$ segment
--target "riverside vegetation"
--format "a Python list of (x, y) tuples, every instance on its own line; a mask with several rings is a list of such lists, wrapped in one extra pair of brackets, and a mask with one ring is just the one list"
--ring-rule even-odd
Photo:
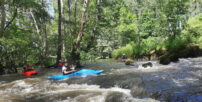
[(67, 61), (74, 64), (80, 64), (80, 60), (89, 60), (111, 58), (119, 59), (124, 53), (128, 58), (135, 59), (143, 59), (147, 58), (148, 60), (159, 59), (161, 64), (168, 64), (172, 61), (176, 61), (180, 58), (187, 57), (196, 57), (201, 55), (202, 39), (202, 0), (79, 0), (1, 0), (0, 3), (0, 68), (0, 74), (11, 73), (17, 73), (16, 67), (21, 67), (28, 61), (33, 65), (46, 67), (55, 64), (60, 60)]

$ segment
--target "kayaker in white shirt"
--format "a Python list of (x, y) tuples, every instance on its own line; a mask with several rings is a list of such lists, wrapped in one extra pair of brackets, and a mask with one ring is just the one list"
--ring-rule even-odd
[(69, 68), (71, 67), (69, 67), (67, 62), (65, 62), (62, 67), (62, 71), (63, 75), (66, 75), (76, 71), (75, 68), (76, 67)]

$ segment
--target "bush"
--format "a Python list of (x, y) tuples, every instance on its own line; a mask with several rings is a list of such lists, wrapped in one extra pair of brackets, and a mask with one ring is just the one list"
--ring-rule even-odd
[(189, 25), (185, 27), (187, 28), (184, 30), (183, 31), (184, 34), (181, 36), (185, 36), (186, 38), (190, 38), (186, 40), (190, 40), (194, 43), (196, 43), (200, 45), (201, 48), (202, 46), (202, 36), (201, 38), (202, 32), (202, 13), (201, 13), (192, 18), (188, 20), (187, 24)]
[(51, 59), (46, 59), (43, 63), (43, 64), (45, 67), (49, 67), (55, 64), (56, 63), (56, 59), (55, 59), (49, 58)]
[[(0, 63), (4, 66), (7, 71), (6, 73), (17, 73), (16, 68), (19, 67), (23, 66), (27, 60), (32, 65), (40, 60), (41, 53), (40, 52), (40, 46), (39, 48), (40, 43), (38, 43), (38, 39), (37, 37), (33, 37), (33, 33), (26, 30), (20, 29), (16, 26), (13, 25), (9, 27), (12, 29), (9, 29), (4, 32), (4, 36), (0, 38)], [(32, 38), (31, 40), (29, 39)]]
[(200, 37), (198, 38), (196, 43), (200, 45), (200, 48), (202, 48), (202, 37)]
[(166, 45), (166, 46), (170, 53), (171, 51), (171, 53), (178, 52), (180, 50), (184, 49), (190, 42), (191, 44), (191, 41), (190, 40), (186, 40), (189, 38), (184, 38), (180, 37), (178, 38), (177, 38), (173, 40), (168, 40), (166, 43), (165, 41)]
[(38, 60), (36, 56), (38, 55), (37, 51), (33, 49), (31, 49), (29, 43), (26, 41), (22, 39), (16, 38), (9, 39), (3, 38), (1, 38), (0, 41), (0, 56), (1, 54), (0, 62), (4, 62), (2, 63), (6, 66), (8, 66), (12, 63), (16, 66), (20, 66), (24, 64), (25, 64), (26, 61), (29, 61), (31, 65), (32, 64), (38, 62), (37, 60)]
[(168, 54), (164, 55), (159, 58), (159, 63), (165, 65), (169, 64), (171, 62), (170, 58)]
[(198, 37), (196, 36), (201, 36), (202, 34), (202, 13), (199, 14), (192, 18), (187, 22), (189, 26), (189, 29), (188, 30), (190, 34), (191, 32), (194, 36)]
[(121, 58), (122, 55), (125, 54), (128, 56), (126, 57), (135, 57), (133, 56), (144, 54), (150, 52), (152, 50), (158, 49), (156, 48), (159, 47), (159, 50), (161, 48), (163, 40), (161, 39), (160, 38), (161, 42), (160, 42), (158, 38), (154, 38), (150, 37), (146, 39), (143, 39), (141, 44), (140, 45), (137, 43), (132, 42), (125, 47), (115, 50), (112, 54), (113, 57), (117, 59), (120, 58)]
[(131, 44), (128, 44), (127, 46), (116, 50), (112, 52), (112, 56), (116, 59), (121, 58), (123, 54), (126, 54), (127, 57), (132, 56), (133, 56), (133, 46), (132, 48)]
[(147, 53), (152, 50), (156, 49), (157, 45), (158, 44), (157, 39), (153, 38), (155, 37), (150, 37), (146, 39), (144, 39), (142, 40), (142, 44), (143, 50), (142, 51), (143, 53)]
[(135, 61), (131, 59), (127, 59), (125, 62), (126, 65), (129, 65)]
[(133, 49), (133, 54), (134, 56), (140, 54), (142, 52), (143, 48), (141, 45), (137, 44), (136, 44), (132, 42), (133, 43), (129, 43), (132, 45)]

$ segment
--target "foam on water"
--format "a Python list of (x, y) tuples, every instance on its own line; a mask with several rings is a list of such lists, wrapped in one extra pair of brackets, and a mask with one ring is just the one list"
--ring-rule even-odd
[[(0, 86), (0, 94), (1, 92), (0, 98), (3, 98), (9, 100), (7, 101), (16, 102), (13, 99), (23, 100), (24, 98), (29, 100), (32, 101), (37, 101), (42, 99), (46, 99), (50, 101), (65, 102), (83, 102), (84, 100), (88, 102), (103, 102), (106, 100), (114, 100), (110, 97), (115, 97), (119, 98), (123, 100), (134, 102), (138, 102), (146, 100), (150, 100), (155, 101), (151, 99), (142, 99), (134, 98), (131, 94), (131, 90), (117, 87), (106, 88), (102, 88), (101, 89), (99, 85), (77, 84), (57, 83), (55, 83), (49, 80), (43, 81), (36, 81), (37, 79), (33, 82), (30, 82), (34, 80), (32, 79), (27, 79), (23, 80), (20, 80), (5, 84), (1, 85)], [(11, 86), (8, 88), (2, 88), (6, 86)], [(118, 94), (119, 97), (115, 96)]]

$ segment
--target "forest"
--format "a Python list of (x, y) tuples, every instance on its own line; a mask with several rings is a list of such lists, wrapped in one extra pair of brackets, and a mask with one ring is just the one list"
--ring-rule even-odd
[(87, 61), (112, 58), (117, 60), (121, 58), (123, 54), (133, 60), (141, 59), (146, 60), (158, 59), (163, 64), (167, 64), (172, 61), (176, 61), (180, 58), (195, 57), (202, 55), (202, 0), (1, 0), (0, 3), (0, 74), (11, 73), (16, 73), (18, 67), (22, 67), (27, 62), (34, 66), (42, 66), (47, 67), (55, 64), (61, 61), (67, 61), (79, 65), (81, 61)]

